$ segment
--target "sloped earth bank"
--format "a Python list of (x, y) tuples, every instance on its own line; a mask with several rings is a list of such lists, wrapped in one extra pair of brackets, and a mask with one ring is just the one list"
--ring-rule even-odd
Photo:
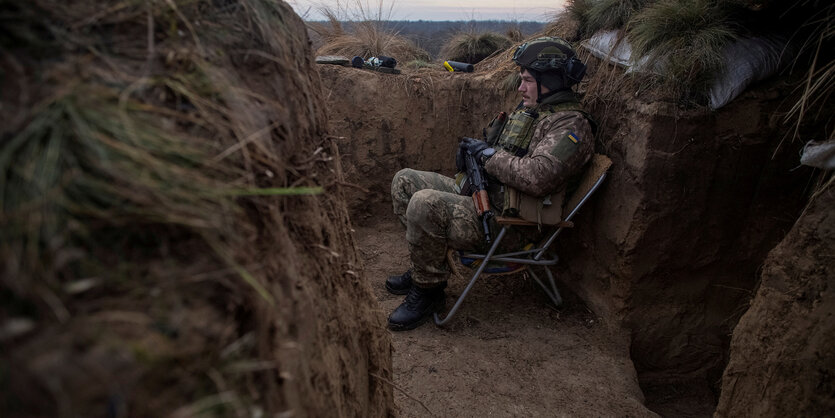
[[(394, 395), (401, 417), (426, 417), (429, 413), (443, 417), (627, 416), (640, 417), (655, 415), (646, 408), (629, 355), (625, 335), (614, 335), (575, 297), (568, 296), (567, 308), (556, 310), (532, 279), (518, 275), (483, 278), (452, 322), (443, 328), (428, 324), (409, 332), (392, 334), (394, 381), (402, 390)], [(408, 268), (408, 255), (402, 226), (387, 219), (372, 227), (358, 227), (357, 239), (369, 279), (386, 316), (403, 301), (403, 296), (390, 295), (384, 288), (385, 276)], [(453, 280), (447, 290), (449, 307), (464, 288), (464, 280)], [(702, 409), (702, 416), (711, 411)]]
[[(51, 207), (14, 211), (14, 200), (4, 193), (0, 327), (0, 417), (313, 416), (388, 416), (392, 407), (390, 340), (363, 274), (340, 187), (342, 180), (336, 149), (326, 137), (326, 115), (319, 97), (320, 85), (302, 22), (284, 2), (243, 0), (216, 2), (71, 2), (24, 2), (3, 5), (5, 21), (16, 23), (2, 31), (33, 30), (39, 38), (38, 47), (28, 51), (23, 43), (3, 53), (1, 102), (6, 122), (0, 127), (3, 161), (18, 164), (2, 175), (4, 181), (28, 170), (26, 163), (39, 155), (17, 155), (10, 144), (25, 147), (15, 136), (41, 112), (54, 108), (52, 101), (76, 104), (73, 122), (90, 112), (122, 111), (105, 120), (114, 130), (89, 133), (99, 125), (91, 123), (73, 131), (57, 125), (47, 139), (77, 145), (52, 155), (65, 164), (43, 169), (62, 181), (47, 188), (50, 200), (92, 164), (78, 164), (113, 156), (113, 150), (90, 156), (84, 153), (101, 138), (126, 154), (116, 154), (112, 165), (129, 168), (130, 157), (152, 154), (138, 133), (122, 143), (118, 123), (129, 120), (175, 137), (171, 147), (191, 145), (208, 153), (207, 159), (173, 170), (179, 175), (222, 167), (235, 190), (323, 185), (325, 192), (314, 196), (243, 196), (232, 199), (226, 213), (196, 213), (235, 224), (232, 232), (214, 245), (229, 244), (228, 259), (205, 239), (216, 227), (199, 217), (168, 223), (165, 215), (194, 207), (145, 187), (138, 179), (95, 173), (112, 186), (97, 202), (118, 204), (78, 215), (79, 220), (44, 237), (42, 276), (20, 268), (25, 262), (21, 241), (7, 240), (6, 232), (32, 221)], [(117, 92), (103, 107), (88, 110), (85, 106), (109, 88)], [(157, 159), (155, 169), (140, 170), (135, 177), (166, 175)], [(52, 25), (62, 35), (55, 39), (43, 25)], [(164, 178), (165, 188), (180, 184), (177, 178)], [(28, 55), (50, 50), (48, 60)], [(204, 200), (224, 198), (212, 192), (201, 195)]]
[(812, 201), (787, 236), (769, 255), (763, 267), (762, 280), (750, 307), (735, 329), (731, 347), (731, 357), (722, 379), (722, 392), (717, 412), (721, 416), (828, 416), (835, 410), (835, 350), (835, 293), (835, 247), (835, 184), (831, 180)]
[[(589, 91), (585, 101), (602, 126), (595, 148), (615, 160), (610, 179), (576, 220), (577, 227), (559, 245), (563, 261), (556, 269), (562, 287), (577, 294), (561, 309), (554, 312), (526, 279), (490, 281), (463, 306), (462, 317), (443, 330), (427, 325), (414, 332), (393, 334), (396, 383), (417, 399), (431, 400), (429, 407), (463, 413), (541, 414), (622, 415), (658, 413), (673, 416), (709, 416), (715, 409), (733, 327), (747, 308), (765, 255), (784, 237), (804, 206), (812, 173), (809, 168), (797, 168), (797, 143), (782, 141), (788, 128), (776, 113), (791, 86), (779, 80), (755, 87), (718, 112), (683, 111), (672, 104), (610, 88), (606, 94)], [(336, 135), (344, 158), (348, 181), (356, 185), (349, 202), (372, 283), (386, 315), (400, 301), (380, 290), (385, 275), (402, 272), (408, 265), (402, 234), (391, 213), (388, 182), (398, 169), (408, 167), (451, 174), (458, 135), (479, 136), (482, 126), (498, 111), (512, 109), (517, 99), (513, 92), (496, 91), (502, 80), (493, 73), (451, 74), (426, 70), (396, 76), (332, 66), (319, 66), (329, 111), (329, 130)], [(398, 404), (408, 414), (421, 415), (423, 407), (398, 394)], [(612, 75), (591, 62), (591, 81)], [(448, 306), (464, 285), (452, 281)], [(633, 404), (641, 399), (636, 383), (646, 397), (647, 411)]]

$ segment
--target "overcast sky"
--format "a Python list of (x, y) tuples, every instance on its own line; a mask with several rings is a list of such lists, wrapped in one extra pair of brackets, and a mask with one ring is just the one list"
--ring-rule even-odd
[(333, 10), (350, 10), (355, 13), (361, 9), (367, 10), (366, 16), (376, 17), (379, 13), (383, 20), (491, 20), (545, 21), (552, 20), (553, 16), (562, 9), (564, 0), (450, 0), (446, 1), (436, 0), (383, 0), (382, 13), (378, 12), (381, 0), (286, 0), (305, 20), (318, 20), (323, 18), (318, 9), (323, 5)]

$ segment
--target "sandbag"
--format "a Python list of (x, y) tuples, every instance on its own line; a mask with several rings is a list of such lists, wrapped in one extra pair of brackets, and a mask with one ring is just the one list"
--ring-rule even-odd
[[(721, 108), (739, 95), (751, 84), (768, 78), (790, 63), (795, 54), (785, 37), (777, 36), (743, 38), (726, 46), (723, 51), (725, 68), (715, 79), (706, 92), (709, 108), (715, 110)], [(634, 57), (629, 41), (620, 30), (604, 30), (596, 33), (581, 45), (597, 58), (625, 68), (625, 72), (650, 72), (665, 75), (664, 62), (657, 62), (650, 67), (647, 56)]]

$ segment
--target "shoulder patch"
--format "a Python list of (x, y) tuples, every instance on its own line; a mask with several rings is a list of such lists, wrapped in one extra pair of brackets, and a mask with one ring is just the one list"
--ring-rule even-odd
[(575, 133), (571, 131), (562, 138), (559, 139), (552, 149), (551, 154), (561, 161), (566, 161), (575, 153), (576, 153), (579, 147), (580, 138)]

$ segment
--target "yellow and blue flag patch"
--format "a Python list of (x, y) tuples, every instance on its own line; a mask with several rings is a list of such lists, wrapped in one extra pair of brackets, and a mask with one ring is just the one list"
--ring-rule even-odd
[(566, 135), (558, 140), (551, 152), (551, 154), (558, 158), (561, 161), (566, 161), (578, 150), (580, 139), (578, 135), (571, 131), (569, 131)]

